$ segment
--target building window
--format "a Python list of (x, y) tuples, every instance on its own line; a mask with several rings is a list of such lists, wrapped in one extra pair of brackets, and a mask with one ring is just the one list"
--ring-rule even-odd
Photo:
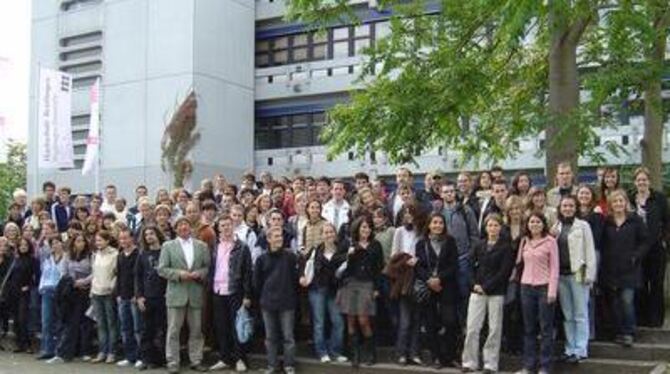
[(390, 31), (388, 21), (381, 21), (355, 26), (338, 26), (322, 32), (313, 32), (299, 33), (286, 36), (280, 36), (256, 41), (256, 67), (265, 67), (321, 60), (346, 58), (362, 54), (365, 48), (373, 45), (375, 38), (388, 35)]
[(258, 118), (256, 122), (255, 135), (255, 141), (256, 149), (260, 150), (269, 149), (275, 149), (321, 145), (319, 138), (321, 129), (325, 122), (325, 113), (319, 112), (317, 113), (304, 113), (287, 115), (274, 117)]

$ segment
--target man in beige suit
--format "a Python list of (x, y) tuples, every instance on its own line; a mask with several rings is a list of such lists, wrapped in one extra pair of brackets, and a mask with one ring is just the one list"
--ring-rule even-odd
[(187, 218), (181, 217), (175, 223), (177, 239), (164, 242), (159, 261), (158, 270), (159, 275), (168, 281), (166, 296), (168, 327), (166, 343), (166, 357), (168, 364), (168, 373), (179, 373), (180, 356), (179, 351), (180, 347), (179, 340), (180, 332), (185, 319), (188, 321), (189, 331), (188, 347), (191, 369), (198, 371), (207, 371), (206, 367), (202, 365), (203, 347), (203, 340), (201, 328), (201, 320), (203, 301), (203, 292), (207, 278), (210, 261), (209, 252), (205, 243), (192, 237), (192, 230), (191, 225)]

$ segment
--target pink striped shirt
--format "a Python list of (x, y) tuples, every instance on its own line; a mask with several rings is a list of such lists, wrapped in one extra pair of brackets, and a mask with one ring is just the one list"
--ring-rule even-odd
[(556, 240), (552, 237), (548, 235), (536, 242), (531, 242), (531, 240), (526, 240), (525, 246), (520, 249), (523, 260), (523, 273), (521, 277), (521, 284), (526, 285), (537, 286), (548, 285), (548, 297), (556, 298), (559, 275), (559, 267), (558, 248)]
[(230, 293), (228, 288), (229, 282), (229, 264), (230, 254), (234, 245), (234, 241), (219, 242), (217, 249), (217, 253), (214, 280), (214, 292), (218, 295), (229, 295)]

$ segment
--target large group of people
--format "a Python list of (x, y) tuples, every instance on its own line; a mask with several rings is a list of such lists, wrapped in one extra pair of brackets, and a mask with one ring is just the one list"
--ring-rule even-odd
[[(589, 341), (595, 338), (611, 339), (628, 348), (634, 344), (637, 325), (660, 327), (664, 321), (665, 250), (670, 214), (664, 193), (651, 189), (650, 172), (642, 166), (633, 173), (633, 189), (622, 190), (617, 168), (604, 168), (596, 184), (578, 184), (570, 163), (560, 163), (553, 188), (534, 186), (530, 173), (517, 171), (510, 180), (499, 166), (479, 174), (462, 171), (452, 179), (433, 171), (419, 184), (408, 167), (400, 167), (392, 184), (360, 172), (345, 180), (299, 176), (274, 179), (269, 173), (245, 173), (238, 185), (220, 175), (202, 181), (196, 191), (160, 189), (152, 193), (144, 186), (137, 186), (132, 204), (119, 196), (115, 185), (107, 185), (102, 195), (72, 195), (70, 187), (44, 183), (41, 195), (29, 200), (24, 190), (16, 190), (0, 236), (0, 331), (4, 340), (13, 326), (13, 352), (35, 353), (50, 365), (80, 360), (143, 369), (165, 366), (169, 372), (179, 372), (182, 347), (187, 347), (190, 368), (199, 371), (232, 369), (243, 373), (249, 366), (247, 355), (255, 340), (264, 337), (268, 373), (295, 373), (296, 340), (311, 341), (316, 356), (324, 365), (330, 362), (375, 365), (378, 344), (394, 345), (397, 364), (460, 368), (464, 372), (498, 372), (501, 350), (524, 358), (520, 373), (550, 372), (557, 335), (565, 342), (560, 360), (576, 365), (589, 356)], [(206, 367), (202, 355), (208, 346), (218, 355), (214, 364)], [(480, 345), (480, 333), (486, 332), (485, 344)], [(430, 350), (430, 361), (421, 353)], [(33, 352), (38, 337), (40, 350)]]

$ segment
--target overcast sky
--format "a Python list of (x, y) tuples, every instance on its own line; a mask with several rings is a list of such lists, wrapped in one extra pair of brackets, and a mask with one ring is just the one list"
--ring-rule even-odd
[(0, 128), (0, 131), (6, 131), (6, 136), (11, 138), (25, 140), (28, 133), (29, 96), (30, 48), (30, 12), (32, 0), (0, 0), (0, 116), (6, 117), (4, 129)]

